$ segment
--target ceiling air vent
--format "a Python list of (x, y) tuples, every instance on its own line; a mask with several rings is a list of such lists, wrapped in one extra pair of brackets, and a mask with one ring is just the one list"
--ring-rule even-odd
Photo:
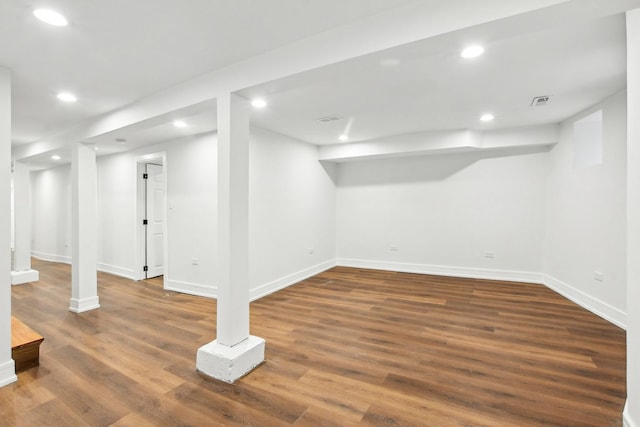
[(338, 115), (334, 115), (332, 116), (328, 116), (317, 119), (318, 122), (323, 123), (327, 123), (335, 121), (338, 121), (343, 119), (344, 118)]
[(538, 96), (533, 98), (531, 105), (533, 107), (546, 105), (549, 101), (550, 100), (550, 96)]

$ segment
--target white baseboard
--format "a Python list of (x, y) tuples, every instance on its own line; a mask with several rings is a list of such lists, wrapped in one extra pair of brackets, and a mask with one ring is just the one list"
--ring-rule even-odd
[(100, 308), (99, 299), (98, 295), (93, 297), (86, 298), (80, 299), (76, 299), (72, 298), (70, 301), (69, 311), (76, 313), (81, 313)]
[(626, 325), (627, 317), (626, 313), (598, 299), (591, 296), (568, 284), (548, 275), (544, 275), (543, 282), (546, 286), (593, 313), (612, 323), (621, 328), (626, 330)]
[(288, 275), (250, 290), (250, 300), (254, 301), (265, 296), (292, 285), (336, 266), (336, 260), (332, 259)]
[(31, 269), (30, 270), (18, 271), (11, 271), (11, 281), (12, 285), (19, 285), (27, 283), (35, 282), (39, 280), (39, 271)]
[(209, 286), (200, 284), (168, 279), (170, 278), (165, 277), (164, 284), (164, 289), (188, 294), (192, 295), (205, 297), (212, 298), (217, 298), (217, 286), (213, 285)]
[(41, 260), (52, 262), (56, 262), (68, 264), (72, 264), (72, 257), (68, 256), (52, 254), (44, 253), (45, 252), (32, 251), (31, 254), (34, 257)]
[(107, 273), (121, 277), (129, 279), (134, 280), (134, 270), (102, 263), (97, 263), (97, 269), (98, 271)]
[(574, 287), (550, 276), (542, 273), (501, 270), (477, 269), (462, 267), (456, 267), (403, 263), (395, 263), (383, 261), (377, 261), (339, 258), (336, 262), (339, 266), (402, 272), (424, 274), (494, 280), (536, 283), (542, 284), (567, 298), (586, 309), (621, 328), (626, 330), (626, 313), (598, 299), (588, 295)]
[(629, 402), (627, 399), (623, 413), (623, 426), (626, 427), (640, 427), (640, 424), (637, 423), (633, 420), (632, 420), (630, 415), (628, 411), (629, 406)]
[(539, 273), (530, 272), (459, 267), (406, 263), (402, 263), (354, 259), (338, 258), (337, 265), (347, 267), (384, 270), (401, 272), (456, 277), (506, 281), (510, 281), (534, 283), (542, 283), (543, 276)]
[(15, 362), (11, 359), (0, 365), (0, 387), (2, 387), (17, 381), (17, 377), (15, 373)]
[[(292, 274), (283, 277), (250, 290), (250, 300), (254, 301), (258, 299), (299, 282), (329, 269), (335, 266), (335, 261), (332, 259)], [(164, 289), (199, 296), (213, 298), (217, 298), (217, 286), (209, 286), (181, 281), (173, 280), (165, 278)]]

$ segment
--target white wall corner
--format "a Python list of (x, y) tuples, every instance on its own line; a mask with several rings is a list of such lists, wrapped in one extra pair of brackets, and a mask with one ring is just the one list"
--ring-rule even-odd
[(250, 301), (254, 301), (268, 295), (278, 291), (301, 281), (321, 273), (336, 266), (336, 259), (331, 259), (314, 266), (307, 268), (257, 287), (250, 290)]
[(177, 292), (198, 296), (216, 299), (218, 290), (216, 285), (206, 285), (174, 280), (165, 277), (164, 285), (164, 289)]
[(17, 377), (15, 373), (15, 363), (11, 358), (10, 360), (0, 365), (0, 387), (8, 385), (17, 381)]
[(220, 344), (215, 340), (199, 348), (197, 354), (196, 365), (196, 369), (204, 374), (224, 382), (232, 383), (249, 373), (259, 365), (264, 362), (265, 340), (262, 338), (250, 335), (247, 339), (231, 347)]
[(627, 326), (627, 314), (624, 312), (600, 300), (589, 295), (570, 285), (546, 274), (544, 276), (544, 285), (572, 301), (591, 312), (612, 323), (621, 328), (626, 330)]
[(76, 299), (72, 298), (70, 301), (69, 311), (76, 313), (81, 313), (100, 308), (99, 300), (99, 296), (94, 296), (96, 297), (92, 297), (81, 299)]
[(39, 271), (31, 269), (30, 270), (20, 271), (11, 271), (11, 281), (12, 285), (19, 285), (27, 283), (35, 282), (39, 280)]

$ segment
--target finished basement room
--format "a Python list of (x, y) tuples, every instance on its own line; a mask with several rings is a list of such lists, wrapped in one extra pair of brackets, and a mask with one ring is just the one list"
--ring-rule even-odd
[(0, 426), (351, 426), (640, 426), (640, 345), (640, 313), (631, 302), (640, 300), (640, 7), (640, 0), (528, 0), (524, 1), (350, 0), (248, 2), (143, 0), (133, 5), (100, 4), (63, 0), (44, 5), (10, 0), (0, 7), (0, 31), (9, 42), (0, 47), (0, 125), (4, 207), (0, 209), (6, 276), (0, 288)]

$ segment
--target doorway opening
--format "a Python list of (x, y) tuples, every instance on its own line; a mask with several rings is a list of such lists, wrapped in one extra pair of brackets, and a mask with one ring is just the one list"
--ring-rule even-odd
[(168, 270), (167, 259), (167, 201), (166, 190), (167, 186), (166, 169), (166, 153), (158, 153), (142, 156), (136, 159), (137, 183), (137, 196), (136, 229), (137, 233), (136, 268), (135, 280), (142, 280), (154, 278), (161, 280), (164, 287)]

